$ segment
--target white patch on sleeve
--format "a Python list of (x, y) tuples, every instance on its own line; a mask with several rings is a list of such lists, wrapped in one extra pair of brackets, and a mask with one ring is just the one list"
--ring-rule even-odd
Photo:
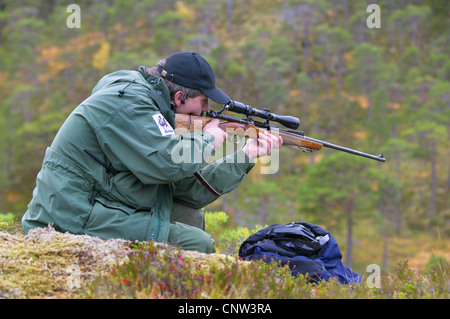
[(153, 115), (153, 118), (161, 132), (161, 133), (163, 136), (170, 135), (174, 134), (174, 131), (170, 124), (167, 121), (162, 115), (163, 114), (158, 113), (158, 114)]

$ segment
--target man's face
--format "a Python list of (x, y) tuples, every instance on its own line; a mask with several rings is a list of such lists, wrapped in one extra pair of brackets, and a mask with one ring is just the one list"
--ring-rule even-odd
[(176, 111), (177, 113), (194, 115), (198, 116), (202, 115), (202, 112), (205, 112), (209, 110), (209, 101), (207, 96), (203, 94), (200, 94), (200, 95), (194, 98), (187, 98), (185, 99), (185, 103), (183, 104), (182, 105), (180, 101), (177, 101), (177, 107)]

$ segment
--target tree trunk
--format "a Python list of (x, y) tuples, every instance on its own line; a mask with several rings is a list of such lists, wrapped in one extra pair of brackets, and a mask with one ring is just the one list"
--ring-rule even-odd
[(351, 268), (352, 264), (352, 257), (353, 231), (353, 223), (351, 210), (350, 210), (348, 211), (347, 212), (347, 247), (346, 258), (346, 262), (345, 262), (347, 267)]
[[(395, 192), (396, 199), (396, 203), (394, 208), (394, 212), (395, 234), (400, 235), (402, 231), (402, 203), (401, 205), (403, 193), (401, 188), (397, 188)], [(400, 185), (401, 181), (401, 154), (397, 150), (396, 155), (396, 180)]]
[(263, 195), (261, 198), (261, 225), (265, 225), (267, 224), (268, 214), (268, 206), (269, 201), (268, 199), (268, 195)]
[[(447, 163), (449, 163), (447, 181), (447, 188), (450, 188), (450, 161)], [(448, 126), (447, 127), (447, 141), (450, 141), (450, 125)], [(450, 156), (450, 149), (449, 151), (449, 158)]]
[(228, 24), (228, 28), (227, 29), (230, 34), (233, 30), (233, 9), (234, 5), (233, 4), (233, 0), (227, 0), (226, 5), (227, 20)]
[(436, 143), (432, 141), (431, 146), (431, 189), (430, 202), (430, 206), (429, 215), (431, 219), (435, 219), (436, 194), (437, 185), (436, 166)]
[(383, 211), (384, 221), (384, 234), (383, 243), (382, 264), (382, 269), (386, 269), (387, 268), (388, 260), (388, 253), (389, 233), (389, 209), (386, 204), (387, 203), (383, 203), (383, 208), (382, 206)]

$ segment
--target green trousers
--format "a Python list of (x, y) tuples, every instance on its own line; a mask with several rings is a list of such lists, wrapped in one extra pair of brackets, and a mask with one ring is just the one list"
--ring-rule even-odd
[(214, 241), (212, 237), (205, 232), (205, 226), (204, 213), (202, 209), (194, 209), (175, 203), (173, 203), (171, 214), (171, 222), (168, 240), (169, 244), (180, 247), (185, 250), (192, 250), (204, 253), (215, 253)]

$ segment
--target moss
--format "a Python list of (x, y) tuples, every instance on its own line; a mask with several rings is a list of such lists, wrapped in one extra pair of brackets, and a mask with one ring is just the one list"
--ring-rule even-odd
[(95, 237), (56, 232), (52, 227), (38, 228), (29, 232), (26, 236), (20, 233), (0, 232), (0, 298), (75, 298), (83, 296), (82, 289), (91, 283), (92, 279), (107, 272), (116, 264), (127, 262), (128, 256), (134, 252), (129, 242), (121, 240), (109, 240), (105, 241)]
[(157, 257), (150, 266), (161, 270), (168, 259), (181, 258), (197, 267), (203, 267), (203, 273), (208, 272), (211, 264), (216, 268), (222, 268), (231, 262), (246, 263), (233, 256), (218, 254), (206, 254), (190, 251), (185, 251), (162, 244), (154, 243), (136, 243), (118, 239), (104, 240), (91, 236), (57, 232), (52, 227), (32, 229), (27, 236), (16, 229), (0, 230), (0, 298), (84, 298), (90, 294), (90, 287), (99, 278), (106, 278), (107, 282), (116, 268), (127, 266), (131, 256), (141, 252), (140, 247), (154, 247)]

